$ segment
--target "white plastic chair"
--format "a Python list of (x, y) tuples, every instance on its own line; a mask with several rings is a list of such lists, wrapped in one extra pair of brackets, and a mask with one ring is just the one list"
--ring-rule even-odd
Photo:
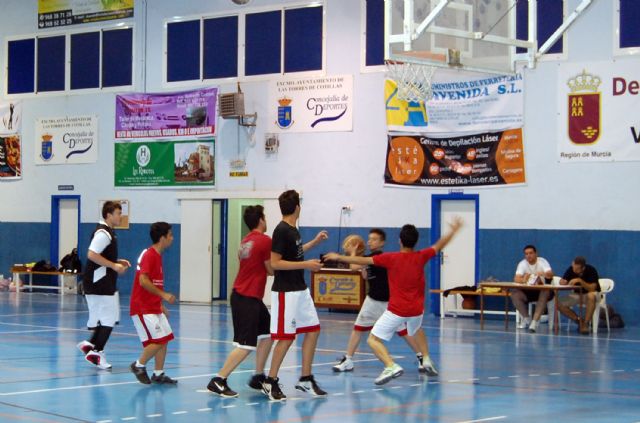
[[(547, 315), (549, 327), (550, 332), (554, 326), (553, 319), (555, 308), (555, 304), (554, 299), (547, 302)], [(528, 302), (528, 310), (529, 316), (533, 316), (535, 306), (536, 302)], [(553, 276), (551, 285), (559, 285), (561, 278), (558, 276)], [(519, 324), (522, 317), (516, 309), (516, 326)], [(541, 323), (543, 320), (544, 314), (541, 319)]]

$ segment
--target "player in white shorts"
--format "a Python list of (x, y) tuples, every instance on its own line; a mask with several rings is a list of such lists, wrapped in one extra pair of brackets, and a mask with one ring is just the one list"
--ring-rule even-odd
[[(138, 360), (130, 364), (130, 369), (140, 383), (147, 384), (155, 383), (160, 384), (176, 384), (177, 380), (171, 378), (164, 373), (164, 365), (167, 352), (167, 345), (174, 337), (167, 318), (168, 311), (162, 303), (162, 299), (172, 305), (175, 301), (175, 296), (168, 292), (164, 291), (164, 281), (161, 254), (173, 243), (173, 236), (170, 224), (162, 221), (151, 224), (150, 235), (153, 245), (142, 252), (139, 258), (130, 301), (130, 315), (143, 346), (143, 350)], [(155, 365), (153, 375), (149, 378), (146, 369), (146, 364), (151, 358), (155, 358)]]
[(271, 263), (275, 276), (272, 288), (271, 315), (271, 335), (273, 340), (277, 341), (272, 354), (272, 361), (268, 376), (263, 383), (263, 392), (273, 401), (281, 401), (287, 399), (279, 385), (278, 372), (288, 350), (295, 338), (296, 334), (303, 333), (305, 337), (302, 349), (302, 365), (301, 376), (295, 388), (315, 396), (327, 396), (326, 392), (319, 387), (312, 374), (311, 369), (320, 329), (319, 319), (304, 278), (304, 270), (319, 271), (322, 265), (319, 259), (304, 261), (304, 252), (328, 238), (327, 231), (320, 231), (313, 240), (303, 245), (296, 226), (300, 211), (299, 195), (295, 190), (289, 190), (280, 195), (279, 203), (283, 218), (274, 230), (272, 238)]

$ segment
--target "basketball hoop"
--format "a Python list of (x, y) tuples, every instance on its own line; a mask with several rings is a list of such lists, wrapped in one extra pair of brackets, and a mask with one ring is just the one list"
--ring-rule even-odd
[(397, 85), (397, 98), (401, 100), (412, 102), (425, 102), (432, 98), (431, 79), (436, 69), (436, 67), (423, 64), (386, 60), (385, 64), (387, 71), (387, 77), (395, 81)]

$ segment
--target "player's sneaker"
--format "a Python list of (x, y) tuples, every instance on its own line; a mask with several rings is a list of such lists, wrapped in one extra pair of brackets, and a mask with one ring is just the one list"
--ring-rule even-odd
[(345, 356), (343, 356), (341, 360), (336, 365), (331, 368), (335, 372), (346, 372), (353, 371), (354, 367), (354, 365), (352, 359)]
[(428, 377), (429, 376), (433, 377), (438, 376), (438, 372), (436, 369), (434, 364), (429, 360), (427, 362), (423, 362), (424, 373), (426, 373)]
[(146, 369), (146, 367), (140, 367), (136, 366), (136, 362), (132, 362), (134, 363), (131, 363), (130, 368), (131, 372), (135, 375), (138, 381), (143, 384), (151, 384), (151, 381), (148, 376)]
[(538, 325), (538, 321), (534, 320), (532, 320), (529, 326), (529, 331), (530, 333), (534, 333), (537, 331)]
[(271, 401), (282, 401), (286, 400), (286, 395), (283, 393), (279, 384), (279, 378), (274, 378), (266, 377), (266, 378), (263, 384), (263, 393), (268, 396)]
[(108, 370), (112, 368), (112, 365), (107, 361), (104, 352), (90, 351), (85, 357), (86, 360), (97, 367), (104, 370)]
[(263, 384), (266, 378), (265, 374), (260, 373), (262, 374), (254, 374), (248, 382), (248, 386), (253, 389), (255, 390), (262, 391), (263, 387)]
[(519, 325), (516, 327), (519, 329), (527, 329), (531, 323), (531, 319), (529, 318), (521, 318)]
[(173, 379), (168, 376), (167, 376), (164, 372), (159, 375), (154, 374), (151, 376), (151, 380), (153, 383), (160, 384), (177, 384), (178, 382), (177, 380)]
[(382, 385), (388, 382), (392, 379), (401, 376), (403, 373), (403, 368), (395, 363), (389, 367), (385, 367), (379, 376), (375, 379), (374, 383), (377, 385)]
[(222, 397), (227, 398), (233, 398), (238, 397), (238, 393), (234, 391), (229, 387), (225, 378), (220, 377), (216, 376), (211, 379), (207, 386), (208, 390)]
[(309, 393), (314, 396), (326, 396), (327, 392), (323, 391), (316, 382), (313, 375), (301, 377), (295, 387), (298, 390)]
[(95, 346), (91, 343), (88, 341), (84, 340), (77, 344), (77, 348), (85, 355), (92, 351)]

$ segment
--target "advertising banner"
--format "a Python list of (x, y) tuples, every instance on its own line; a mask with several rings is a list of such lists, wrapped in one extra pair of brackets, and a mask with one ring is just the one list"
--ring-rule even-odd
[(42, 118), (36, 119), (35, 160), (35, 165), (96, 163), (98, 156), (98, 132), (96, 116), (66, 116), (55, 118)]
[(7, 103), (0, 102), (0, 180), (7, 180), (20, 179), (22, 175), (21, 139), (20, 135), (21, 131), (22, 112), (21, 107), (21, 101)]
[(119, 19), (130, 18), (134, 16), (134, 0), (38, 0), (38, 28), (45, 29), (63, 26)]
[(613, 62), (600, 62), (569, 64), (560, 65), (558, 73), (558, 117), (560, 115), (558, 141), (558, 159), (560, 163), (580, 162), (640, 161), (640, 120), (634, 110), (640, 110), (640, 80), (637, 70), (640, 66), (640, 60), (635, 58)]
[(444, 188), (513, 185), (525, 183), (525, 167), (522, 128), (502, 131), (480, 133), (469, 135), (442, 138), (413, 134), (389, 135), (385, 171), (385, 184), (423, 187), (437, 187)]
[(115, 144), (115, 187), (157, 187), (200, 186), (213, 187), (215, 183), (214, 168), (215, 140), (211, 139), (197, 140), (133, 142), (120, 142)]
[(217, 88), (204, 89), (180, 92), (152, 94), (148, 93), (133, 93), (116, 96), (116, 112), (115, 139), (153, 138), (193, 136), (210, 136), (215, 134), (217, 92)]
[(353, 105), (353, 75), (300, 78), (285, 78), (272, 80), (269, 86), (269, 132), (282, 133), (352, 131), (353, 125), (352, 113)]
[(22, 174), (21, 167), (22, 169), (21, 158), (21, 144), (19, 135), (15, 134), (16, 135), (0, 135), (0, 180), (19, 179)]
[(432, 81), (433, 96), (426, 104), (422, 102), (408, 102), (397, 98), (397, 87), (394, 81), (386, 79), (384, 89), (387, 126), (389, 131), (429, 133), (480, 132), (523, 127), (523, 82), (521, 74), (511, 75), (477, 77), (470, 74), (453, 73), (439, 70)]

